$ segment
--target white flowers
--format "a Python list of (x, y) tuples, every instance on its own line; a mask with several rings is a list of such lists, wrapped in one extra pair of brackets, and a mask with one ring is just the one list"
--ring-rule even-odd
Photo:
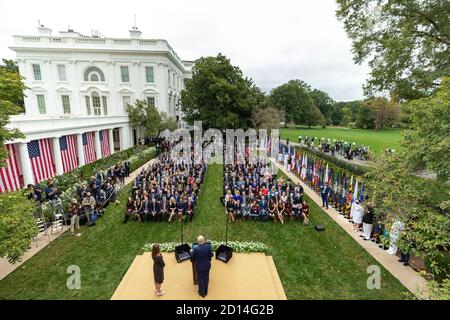
[[(232, 247), (234, 252), (239, 253), (262, 252), (267, 252), (268, 246), (263, 243), (255, 241), (228, 241), (228, 246)], [(160, 248), (161, 252), (174, 252), (176, 246), (181, 244), (178, 242), (165, 242), (160, 244)], [(219, 241), (209, 241), (211, 244), (214, 251), (221, 245), (226, 243)], [(151, 252), (153, 247), (154, 243), (149, 243), (144, 245), (142, 249), (147, 252)]]

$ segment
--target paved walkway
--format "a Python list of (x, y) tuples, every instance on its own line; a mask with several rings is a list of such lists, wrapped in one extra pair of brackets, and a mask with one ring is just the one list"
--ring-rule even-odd
[[(15, 264), (11, 264), (6, 258), (0, 258), (0, 280), (6, 277), (10, 273), (12, 272), (26, 261), (36, 254), (48, 245), (53, 241), (58, 238), (66, 232), (70, 228), (67, 226), (63, 226), (63, 230), (58, 231), (50, 235), (50, 227), (48, 230), (48, 237), (44, 234), (38, 235), (37, 239), (30, 244), (30, 249), (25, 252), (20, 262), (16, 262)], [(134, 171), (130, 173), (129, 177), (125, 178), (125, 185), (133, 181), (138, 174), (142, 169), (146, 167), (153, 162), (158, 159), (154, 158), (149, 161)]]
[[(378, 247), (378, 245), (370, 241), (364, 241), (359, 232), (355, 232), (351, 223), (342, 216), (338, 211), (331, 207), (327, 210), (323, 210), (340, 226), (360, 245), (382, 265), (386, 269), (395, 277), (410, 291), (418, 297), (422, 299), (428, 297), (428, 289), (426, 280), (410, 267), (409, 266), (405, 267), (402, 263), (398, 262), (398, 257), (395, 255), (390, 255)], [(273, 160), (271, 161), (281, 170), (295, 183), (299, 182), (303, 186), (305, 194), (306, 194), (321, 208), (322, 202), (320, 196), (316, 193), (300, 179), (294, 174), (289, 172), (280, 164)]]

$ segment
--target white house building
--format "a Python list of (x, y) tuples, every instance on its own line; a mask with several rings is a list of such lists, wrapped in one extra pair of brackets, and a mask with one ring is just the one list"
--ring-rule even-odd
[[(18, 128), (26, 137), (9, 145), (11, 166), (0, 170), (0, 191), (11, 190), (66, 172), (119, 150), (126, 149), (136, 144), (142, 136), (142, 128), (131, 127), (124, 106), (138, 99), (145, 99), (160, 110), (180, 120), (179, 102), (185, 79), (191, 77), (192, 61), (182, 61), (166, 40), (141, 38), (141, 32), (134, 26), (129, 32), (129, 38), (108, 38), (95, 35), (85, 36), (72, 30), (60, 32), (54, 36), (51, 29), (40, 25), (37, 36), (16, 35), (11, 49), (16, 52), (20, 73), (25, 79), (25, 113), (11, 117), (10, 127)], [(43, 162), (47, 165), (45, 175), (34, 166)], [(13, 174), (19, 176), (12, 179), (5, 176)]]

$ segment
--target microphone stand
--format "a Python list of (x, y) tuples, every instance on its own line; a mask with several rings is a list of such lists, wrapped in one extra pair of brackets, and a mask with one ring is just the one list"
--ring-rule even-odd
[(183, 224), (184, 224), (182, 220), (180, 224), (181, 224), (181, 246), (184, 242), (184, 236), (183, 238), (184, 232), (184, 228)]
[(228, 237), (228, 227), (229, 219), (227, 215), (226, 224), (226, 244), (225, 244), (227, 247)]

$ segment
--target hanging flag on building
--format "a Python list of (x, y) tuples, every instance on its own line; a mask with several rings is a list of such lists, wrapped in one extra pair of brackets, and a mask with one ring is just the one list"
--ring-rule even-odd
[(102, 157), (105, 157), (110, 155), (111, 154), (110, 150), (110, 146), (108, 129), (104, 129), (106, 130), (102, 130), (99, 132), (99, 136), (101, 148)]
[(47, 139), (32, 140), (27, 144), (29, 157), (31, 164), (35, 183), (41, 182), (43, 180), (48, 179), (55, 176), (55, 166), (53, 160), (53, 154), (50, 139), (46, 138)]
[(67, 135), (59, 138), (59, 142), (60, 146), (62, 162), (63, 166), (63, 172), (65, 173), (73, 170), (77, 168), (78, 164), (76, 144), (76, 135)]
[(14, 144), (7, 144), (5, 146), (8, 153), (8, 158), (4, 160), (0, 167), (0, 192), (6, 192), (15, 191), (19, 190), (22, 186), (20, 179), (20, 173)]
[(94, 139), (95, 139), (94, 134), (94, 132), (88, 132), (82, 134), (82, 140), (84, 155), (85, 163), (88, 164), (94, 161), (97, 159), (96, 155)]

